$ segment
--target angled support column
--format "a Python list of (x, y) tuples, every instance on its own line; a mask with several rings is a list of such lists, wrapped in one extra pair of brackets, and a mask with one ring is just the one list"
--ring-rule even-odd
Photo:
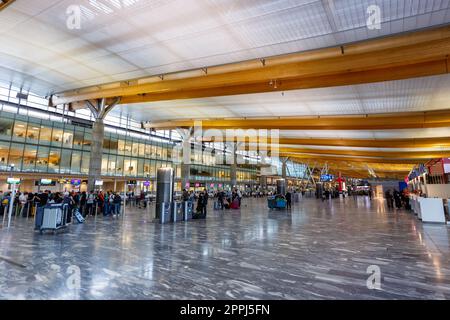
[(116, 98), (110, 101), (104, 98), (100, 99), (86, 101), (86, 104), (92, 113), (95, 119), (93, 126), (92, 133), (91, 149), (89, 166), (88, 181), (88, 191), (94, 190), (95, 186), (95, 181), (101, 179), (101, 171), (103, 150), (104, 130), (104, 119), (109, 112), (120, 102), (120, 98)]
[(188, 129), (182, 129), (180, 128), (176, 129), (182, 138), (182, 152), (183, 156), (181, 164), (181, 181), (183, 189), (188, 189), (188, 185), (190, 182), (191, 148), (191, 139), (193, 135), (193, 129), (192, 127)]
[(289, 157), (284, 157), (280, 158), (280, 159), (282, 163), (282, 178), (285, 179), (287, 178), (287, 163), (289, 159)]

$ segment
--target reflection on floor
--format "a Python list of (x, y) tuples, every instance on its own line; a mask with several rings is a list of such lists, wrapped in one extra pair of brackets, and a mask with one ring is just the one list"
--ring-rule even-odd
[[(21, 219), (15, 220), (13, 229), (0, 229), (0, 298), (7, 299), (404, 299), (450, 299), (450, 242), (448, 226), (442, 225), (424, 225), (407, 212), (386, 211), (382, 202), (361, 198), (320, 202), (314, 199), (305, 199), (295, 205), (290, 213), (267, 210), (265, 199), (245, 199), (241, 211), (209, 211), (207, 220), (161, 226), (152, 222), (153, 210), (128, 209), (124, 220), (99, 217), (96, 221), (92, 218), (83, 225), (71, 225), (67, 232), (57, 235), (40, 235), (32, 231), (32, 222)], [(367, 288), (368, 268), (372, 265), (379, 266), (381, 273), (381, 290), (371, 290)], [(78, 287), (77, 267), (82, 272)]]

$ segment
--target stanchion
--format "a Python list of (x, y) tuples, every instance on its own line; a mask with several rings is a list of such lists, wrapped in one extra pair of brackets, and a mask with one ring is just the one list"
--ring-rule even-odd
[(126, 209), (126, 202), (124, 202), (122, 215), (122, 219), (126, 218), (125, 217)]
[(95, 222), (97, 220), (98, 208), (98, 203), (96, 203), (95, 210)]
[(31, 203), (28, 201), (27, 204), (27, 221), (29, 218), (29, 216)]
[(4, 209), (3, 215), (2, 228), (5, 224), (5, 221), (7, 213), (7, 206), (5, 206)]

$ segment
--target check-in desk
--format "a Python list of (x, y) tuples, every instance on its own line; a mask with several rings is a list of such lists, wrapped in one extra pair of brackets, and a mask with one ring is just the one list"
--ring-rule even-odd
[(444, 210), (443, 199), (439, 198), (422, 198), (418, 197), (419, 208), (418, 217), (424, 222), (442, 223), (446, 223), (446, 220)]
[(416, 195), (410, 195), (410, 201), (411, 209), (415, 214), (419, 215), (420, 213), (419, 197), (421, 199), (424, 199), (422, 198), (421, 198)]

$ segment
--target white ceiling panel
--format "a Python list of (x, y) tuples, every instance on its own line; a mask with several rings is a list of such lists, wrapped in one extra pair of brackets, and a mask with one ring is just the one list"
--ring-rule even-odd
[[(101, 0), (43, 0), (35, 1), (17, 0), (0, 14), (0, 39), (16, 57), (16, 61), (33, 61), (29, 64), (6, 65), (8, 60), (0, 60), (0, 66), (16, 73), (12, 78), (15, 86), (28, 86), (36, 93), (42, 95), (82, 87), (87, 83), (100, 84), (104, 79), (125, 80), (132, 74), (147, 76), (190, 69), (325, 47), (438, 25), (450, 22), (448, 0), (407, 1), (403, 0), (242, 0)], [(382, 16), (382, 30), (367, 30), (368, 5), (380, 5)], [(82, 11), (81, 29), (69, 29), (66, 23), (68, 19), (67, 8), (76, 5)], [(76, 72), (76, 81), (61, 81), (59, 68), (74, 70), (77, 66), (83, 66), (94, 70), (88, 70), (82, 67)], [(45, 81), (41, 75), (41, 68), (45, 69)], [(33, 66), (40, 68), (39, 72), (33, 71)], [(92, 72), (98, 72), (99, 76), (93, 77)], [(100, 57), (107, 61), (101, 64)]]
[[(131, 111), (134, 118), (139, 121), (147, 121), (156, 117), (162, 120), (162, 116), (157, 114), (158, 107), (171, 108), (183, 110), (180, 119), (191, 119), (190, 108), (196, 107), (202, 113), (199, 117), (205, 119), (223, 117), (221, 110), (226, 110), (232, 113), (232, 117), (257, 117), (272, 116), (277, 117), (314, 116), (387, 113), (425, 111), (448, 109), (450, 105), (450, 75), (438, 76), (360, 85), (302, 90), (287, 91), (283, 93), (278, 92), (184, 100), (164, 101), (126, 106), (127, 110)], [(177, 119), (173, 115), (164, 120)]]

